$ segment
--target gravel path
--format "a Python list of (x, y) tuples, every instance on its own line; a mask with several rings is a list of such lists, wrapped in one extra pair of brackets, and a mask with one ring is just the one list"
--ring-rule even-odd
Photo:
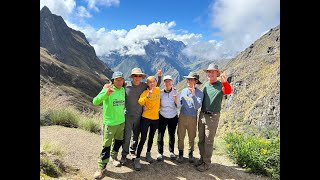
[[(144, 180), (151, 179), (155, 180), (162, 179), (170, 180), (171, 179), (177, 179), (184, 180), (182, 179), (198, 180), (202, 179), (225, 180), (268, 180), (269, 178), (247, 173), (242, 169), (231, 163), (229, 159), (225, 156), (217, 155), (213, 155), (212, 160), (212, 168), (205, 172), (200, 172), (195, 169), (193, 165), (187, 162), (187, 158), (182, 164), (171, 161), (168, 157), (168, 148), (164, 148), (164, 154), (165, 158), (164, 162), (157, 162), (150, 164), (145, 161), (145, 156), (146, 146), (143, 150), (141, 160), (142, 167), (141, 171), (135, 171), (131, 163), (128, 163), (128, 166), (114, 167), (110, 162), (107, 166), (108, 171), (107, 176), (103, 179), (140, 179)], [(102, 136), (79, 129), (69, 128), (58, 126), (42, 126), (40, 129), (40, 144), (47, 142), (54, 142), (59, 144), (64, 152), (64, 155), (62, 159), (66, 164), (80, 169), (78, 175), (68, 179), (93, 179), (93, 174), (97, 167), (97, 159), (101, 149)], [(157, 145), (155, 143), (151, 151), (152, 151), (152, 157), (156, 158)], [(198, 150), (195, 150), (194, 157), (199, 158)]]

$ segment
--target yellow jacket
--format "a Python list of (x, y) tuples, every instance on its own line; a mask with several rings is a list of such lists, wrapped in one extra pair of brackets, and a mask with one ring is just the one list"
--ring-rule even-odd
[(144, 105), (145, 107), (142, 116), (143, 117), (153, 120), (158, 120), (159, 118), (160, 100), (160, 87), (155, 87), (150, 97), (148, 98), (146, 97), (148, 92), (148, 90), (143, 91), (143, 92), (140, 96), (138, 103), (142, 106)]

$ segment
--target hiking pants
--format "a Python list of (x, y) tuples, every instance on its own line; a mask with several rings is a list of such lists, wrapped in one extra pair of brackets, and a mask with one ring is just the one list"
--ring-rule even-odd
[(122, 155), (126, 156), (130, 152), (134, 154), (137, 148), (138, 140), (140, 133), (140, 122), (141, 116), (139, 115), (125, 115), (124, 141), (122, 147)]
[(178, 123), (178, 149), (183, 151), (184, 149), (184, 140), (186, 132), (186, 131), (188, 132), (189, 148), (189, 152), (194, 150), (194, 142), (196, 135), (197, 121), (197, 117), (189, 116), (180, 113)]
[(207, 164), (211, 164), (211, 159), (213, 151), (214, 137), (215, 136), (219, 121), (220, 115), (220, 113), (209, 114), (205, 114), (202, 112), (200, 112), (198, 126), (198, 132), (199, 140), (198, 145), (200, 153), (200, 158)]
[(178, 116), (176, 115), (175, 117), (171, 118), (167, 118), (163, 117), (159, 112), (159, 117), (158, 134), (158, 138), (157, 142), (158, 146), (158, 153), (163, 154), (163, 146), (164, 144), (163, 139), (166, 129), (166, 127), (168, 127), (169, 141), (169, 151), (173, 153), (174, 153), (175, 135), (176, 129), (178, 122)]
[[(98, 168), (103, 169), (104, 169), (109, 161), (110, 155), (113, 157), (116, 157), (118, 153), (118, 151), (121, 146), (123, 141), (124, 125), (126, 123), (123, 123), (119, 125), (111, 126), (103, 125), (103, 139), (102, 148), (98, 162)], [(111, 144), (112, 146), (112, 151), (111, 148)], [(111, 154), (110, 152), (111, 150)]]
[(141, 153), (145, 142), (147, 137), (149, 126), (150, 128), (149, 132), (148, 141), (147, 152), (150, 152), (151, 150), (152, 145), (155, 132), (157, 130), (158, 126), (159, 120), (151, 120), (147, 118), (142, 117), (141, 120), (141, 138), (138, 145), (137, 154), (136, 158), (140, 158)]

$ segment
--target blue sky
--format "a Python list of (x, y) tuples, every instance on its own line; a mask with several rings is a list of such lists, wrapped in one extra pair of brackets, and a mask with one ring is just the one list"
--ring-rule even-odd
[(50, 9), (52, 13), (63, 17), (69, 27), (79, 30), (85, 34), (91, 45), (95, 48), (97, 55), (107, 55), (113, 50), (117, 50), (121, 52), (125, 55), (135, 54), (140, 56), (144, 54), (143, 46), (146, 44), (148, 39), (152, 39), (162, 36), (172, 39), (183, 41), (187, 46), (184, 52), (188, 55), (193, 56), (197, 56), (202, 59), (215, 59), (220, 58), (226, 55), (233, 56), (242, 51), (262, 35), (274, 27), (280, 24), (280, 0), (40, 0), (40, 9), (45, 5)]

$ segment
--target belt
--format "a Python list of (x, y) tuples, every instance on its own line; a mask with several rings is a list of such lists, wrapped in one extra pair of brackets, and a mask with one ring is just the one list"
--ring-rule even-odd
[(216, 112), (206, 111), (201, 111), (205, 114), (208, 114), (213, 115), (214, 114), (218, 114), (220, 112)]

